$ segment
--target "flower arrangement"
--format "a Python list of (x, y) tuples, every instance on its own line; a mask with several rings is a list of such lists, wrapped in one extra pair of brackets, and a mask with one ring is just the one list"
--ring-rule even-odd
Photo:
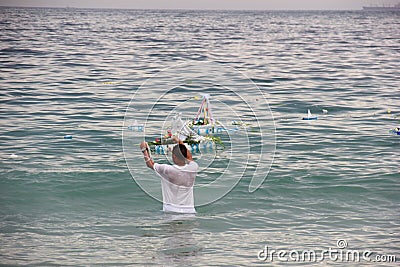
[[(196, 136), (190, 135), (182, 142), (189, 145), (198, 144), (205, 141), (212, 142), (218, 146), (220, 146), (224, 148), (225, 146), (220, 137), (216, 136), (206, 135), (208, 136)], [(174, 138), (165, 138), (161, 140), (160, 138), (157, 138), (153, 141), (147, 142), (150, 146), (174, 144), (175, 143), (173, 139)]]

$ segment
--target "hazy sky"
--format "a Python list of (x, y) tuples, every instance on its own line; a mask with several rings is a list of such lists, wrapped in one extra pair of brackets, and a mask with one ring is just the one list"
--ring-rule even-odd
[(400, 1), (400, 0), (311, 0), (0, 0), (0, 6), (27, 6), (50, 7), (73, 7), (96, 8), (110, 8), (155, 9), (259, 9), (263, 10), (274, 9), (360, 9), (365, 5), (371, 5), (394, 4)]

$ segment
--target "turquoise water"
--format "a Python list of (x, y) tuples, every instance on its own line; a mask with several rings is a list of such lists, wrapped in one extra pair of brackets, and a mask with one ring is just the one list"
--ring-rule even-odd
[[(399, 165), (400, 137), (389, 133), (390, 129), (400, 126), (400, 88), (398, 64), (400, 57), (399, 13), (327, 12), (151, 11), (127, 10), (34, 9), (0, 8), (1, 109), (0, 140), (1, 157), (0, 202), (0, 263), (7, 265), (84, 265), (245, 266), (269, 264), (257, 259), (257, 253), (267, 245), (273, 249), (295, 249), (299, 250), (336, 248), (337, 239), (346, 239), (349, 249), (370, 250), (377, 254), (399, 255)], [(268, 177), (256, 192), (248, 193), (251, 173), (247, 172), (234, 189), (219, 201), (197, 208), (198, 214), (193, 218), (177, 218), (161, 213), (161, 203), (144, 193), (132, 179), (131, 172), (146, 180), (157, 179), (136, 156), (130, 158), (133, 167), (129, 172), (121, 142), (125, 112), (133, 95), (144, 82), (164, 69), (180, 63), (208, 61), (235, 68), (256, 83), (268, 101), (276, 128), (276, 152)], [(180, 86), (178, 91), (189, 96), (208, 90), (218, 99), (237, 110), (246, 111), (240, 102), (227, 96), (224, 91), (211, 86), (206, 89), (196, 80)], [(229, 154), (222, 151), (214, 165), (198, 174), (198, 184), (225, 170)], [(163, 88), (148, 91), (142, 106), (150, 105)], [(156, 114), (167, 114), (175, 103), (160, 103)], [(308, 110), (319, 117), (318, 121), (306, 122), (301, 120)], [(233, 165), (240, 169), (243, 155), (233, 155)], [(217, 113), (224, 122), (232, 115), (221, 110)], [(343, 262), (325, 261), (321, 265), (343, 265)], [(258, 150), (252, 150), (249, 163), (251, 167)], [(261, 121), (261, 127), (269, 125), (270, 121)], [(74, 136), (71, 140), (63, 139), (66, 134)]]

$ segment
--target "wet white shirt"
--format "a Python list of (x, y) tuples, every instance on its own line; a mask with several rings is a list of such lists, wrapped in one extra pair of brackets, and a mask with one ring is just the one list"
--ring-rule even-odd
[(190, 163), (183, 166), (154, 163), (154, 169), (161, 178), (163, 201), (163, 212), (188, 213), (196, 213), (194, 206), (194, 202), (193, 187), (198, 168), (198, 164), (193, 161), (188, 162)]

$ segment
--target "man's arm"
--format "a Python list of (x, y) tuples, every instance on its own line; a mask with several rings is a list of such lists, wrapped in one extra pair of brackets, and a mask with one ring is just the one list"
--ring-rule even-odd
[(148, 150), (148, 146), (146, 142), (144, 140), (140, 145), (140, 149), (142, 150), (144, 157), (145, 162), (148, 168), (154, 169), (154, 162), (151, 158)]

